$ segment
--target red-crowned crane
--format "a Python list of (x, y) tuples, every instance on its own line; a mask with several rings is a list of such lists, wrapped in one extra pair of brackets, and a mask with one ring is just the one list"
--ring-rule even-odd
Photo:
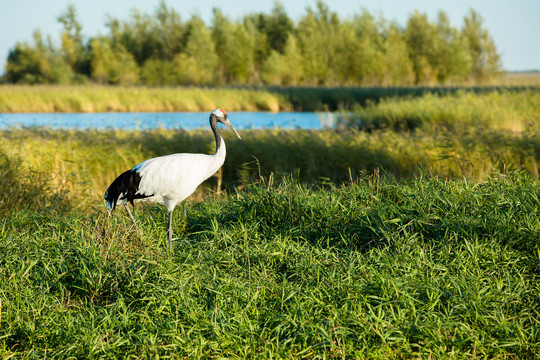
[(215, 138), (216, 151), (213, 155), (186, 153), (173, 154), (149, 159), (135, 166), (117, 177), (108, 188), (104, 196), (106, 204), (111, 213), (117, 205), (124, 205), (125, 208), (138, 231), (136, 223), (127, 204), (142, 201), (147, 201), (162, 204), (167, 208), (169, 215), (167, 230), (169, 251), (172, 252), (172, 216), (175, 206), (193, 193), (200, 184), (218, 171), (225, 161), (226, 153), (225, 143), (216, 123), (220, 122), (225, 125), (240, 139), (240, 135), (228, 119), (228, 114), (224, 110), (218, 109), (210, 114), (209, 122)]

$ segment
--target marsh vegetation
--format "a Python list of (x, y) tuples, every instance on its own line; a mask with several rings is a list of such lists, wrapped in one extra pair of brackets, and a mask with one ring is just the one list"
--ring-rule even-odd
[(52, 130), (44, 128), (13, 129), (0, 131), (0, 354), (4, 357), (30, 358), (34, 357), (127, 358), (150, 357), (307, 358), (532, 358), (540, 356), (540, 267), (539, 96), (536, 90), (515, 91), (463, 92), (379, 99), (357, 107), (342, 130), (243, 130), (241, 142), (224, 133), (228, 152), (223, 170), (203, 185), (187, 204), (187, 222), (181, 210), (174, 213), (175, 253), (169, 257), (165, 245), (166, 212), (157, 206), (137, 206), (135, 214), (144, 236), (139, 237), (122, 211), (109, 217), (102, 202), (103, 191), (118, 173), (149, 157), (183, 151), (212, 153), (214, 144), (209, 130), (96, 131)]

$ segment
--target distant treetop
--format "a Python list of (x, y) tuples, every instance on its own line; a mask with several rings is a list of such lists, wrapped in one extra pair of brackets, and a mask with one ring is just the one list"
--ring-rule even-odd
[(76, 8), (72, 4), (56, 18), (63, 26), (59, 41), (44, 40), (40, 32), (36, 31), (32, 42), (18, 42), (8, 54), (5, 81), (12, 83), (38, 84), (42, 83), (73, 84), (88, 82), (125, 85), (140, 84), (156, 86), (169, 85), (267, 85), (290, 86), (398, 86), (475, 83), (488, 81), (502, 71), (500, 56), (490, 35), (483, 25), (483, 18), (474, 10), (469, 10), (460, 29), (451, 25), (446, 14), (440, 11), (436, 20), (429, 19), (426, 14), (417, 11), (412, 14), (404, 27), (380, 17), (376, 18), (365, 9), (343, 20), (322, 1), (317, 1), (296, 23), (289, 18), (281, 4), (277, 0), (270, 13), (251, 13), (240, 19), (231, 19), (219, 9), (214, 8), (212, 22), (208, 26), (196, 14), (186, 21), (163, 0), (152, 15), (134, 10), (128, 19), (122, 20), (109, 17), (106, 23), (108, 35), (83, 36), (82, 27), (78, 21)]

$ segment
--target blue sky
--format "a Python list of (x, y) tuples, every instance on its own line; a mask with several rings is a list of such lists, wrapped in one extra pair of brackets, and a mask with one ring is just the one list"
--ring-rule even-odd
[[(503, 67), (507, 70), (523, 70), (540, 69), (540, 20), (540, 0), (451, 0), (389, 0), (367, 1), (331, 0), (326, 2), (331, 10), (338, 12), (342, 19), (361, 12), (363, 6), (374, 15), (382, 14), (386, 20), (395, 20), (401, 25), (405, 25), (407, 19), (416, 9), (428, 15), (431, 20), (435, 20), (438, 10), (445, 10), (453, 26), (461, 27), (465, 15), (471, 7), (478, 11), (484, 19), (484, 25), (492, 36), (502, 57)], [(58, 40), (62, 26), (55, 20), (72, 2), (78, 11), (78, 18), (83, 27), (83, 35), (88, 37), (108, 33), (105, 24), (108, 14), (121, 20), (126, 20), (134, 7), (145, 13), (153, 13), (160, 0), (22, 0), (14, 1), (0, 0), (0, 72), (3, 72), (8, 52), (17, 42), (31, 41), (33, 31), (39, 28), (44, 35), (51, 35), (53, 40)], [(250, 0), (202, 0), (192, 1), (166, 0), (166, 3), (180, 13), (183, 19), (187, 20), (193, 14), (199, 15), (209, 23), (213, 7), (217, 7), (232, 19), (237, 19), (248, 13), (257, 12), (270, 12), (273, 7), (273, 1)], [(296, 21), (305, 13), (306, 7), (315, 7), (315, 0), (281, 0), (289, 16)]]

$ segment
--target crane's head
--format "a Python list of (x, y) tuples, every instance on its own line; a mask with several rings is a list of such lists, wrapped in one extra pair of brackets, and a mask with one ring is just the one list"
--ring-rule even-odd
[(227, 126), (240, 140), (242, 138), (241, 137), (237, 131), (228, 119), (228, 115), (227, 115), (226, 111), (225, 111), (221, 109), (216, 109), (218, 110), (213, 111), (210, 116), (210, 120), (211, 122), (214, 117), (216, 122), (220, 122)]

